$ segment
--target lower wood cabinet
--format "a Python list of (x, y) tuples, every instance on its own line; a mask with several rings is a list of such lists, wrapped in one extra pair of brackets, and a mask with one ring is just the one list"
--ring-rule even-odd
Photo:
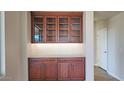
[(58, 72), (57, 74), (58, 65), (57, 64), (57, 60), (53, 58), (49, 59), (50, 58), (38, 58), (34, 59), (36, 58), (33, 58), (29, 59), (29, 80), (57, 80), (57, 76)]
[(65, 80), (63, 81), (68, 80), (85, 80), (85, 58), (77, 57), (75, 58), (29, 58), (29, 80), (33, 81), (38, 80), (40, 81), (51, 80), (49, 81), (54, 80)]
[(62, 59), (58, 59), (58, 80), (84, 80), (85, 78), (85, 67), (84, 60), (81, 58), (66, 58)]

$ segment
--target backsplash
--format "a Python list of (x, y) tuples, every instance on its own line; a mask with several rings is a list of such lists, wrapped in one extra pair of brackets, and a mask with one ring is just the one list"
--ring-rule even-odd
[(48, 44), (30, 44), (29, 47), (30, 49), (28, 50), (29, 54), (28, 52), (28, 57), (84, 57), (85, 55), (85, 50), (84, 52), (85, 48), (84, 50), (84, 44), (77, 44), (79, 43), (75, 44), (71, 43), (73, 44), (68, 43), (64, 44), (65, 43), (59, 44), (61, 43), (57, 44), (58, 43), (52, 44), (54, 43), (50, 44), (50, 43)]

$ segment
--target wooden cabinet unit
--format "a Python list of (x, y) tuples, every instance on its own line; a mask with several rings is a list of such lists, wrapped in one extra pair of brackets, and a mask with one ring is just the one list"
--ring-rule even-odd
[(67, 80), (65, 81), (70, 80), (85, 80), (85, 58), (77, 57), (75, 58), (29, 58), (29, 80), (42, 80), (40, 81), (47, 80)]
[(49, 58), (51, 59), (48, 58), (44, 58), (40, 59), (41, 58), (35, 59), (34, 58), (32, 59), (33, 58), (29, 59), (29, 80), (57, 80), (57, 60), (53, 58)]
[(58, 80), (84, 80), (85, 79), (84, 75), (85, 71), (84, 67), (85, 69), (84, 59), (80, 58), (62, 58), (58, 59), (59, 64), (58, 62)]
[(82, 20), (83, 13), (81, 12), (31, 12), (32, 31), (31, 40), (32, 38), (32, 43), (82, 43), (83, 37), (82, 38), (83, 34), (82, 36), (83, 32), (82, 29), (83, 23), (82, 25), (83, 18)]
[(29, 80), (40, 80), (41, 78), (41, 67), (40, 64), (42, 63), (35, 61), (34, 63), (31, 59), (30, 61), (29, 68)]

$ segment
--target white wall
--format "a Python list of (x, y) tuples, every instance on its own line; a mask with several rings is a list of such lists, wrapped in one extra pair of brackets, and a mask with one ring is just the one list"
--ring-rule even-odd
[(94, 39), (95, 41), (94, 34), (95, 36), (94, 27), (94, 18), (93, 14), (94, 16), (93, 12), (89, 11), (88, 12), (84, 12), (84, 32), (85, 36), (84, 34), (85, 40), (85, 46), (86, 60), (86, 70), (85, 68), (86, 74), (86, 79), (87, 81), (94, 80), (94, 67), (95, 55), (95, 51), (94, 53), (95, 49), (95, 44)]
[(21, 12), (20, 17), (21, 15), (21, 21), (20, 19), (21, 23), (21, 43), (20, 41), (21, 45), (21, 62), (22, 68), (21, 69), (22, 73), (21, 76), (22, 74), (22, 79), (20, 80), (28, 80), (28, 42), (29, 44), (28, 40), (28, 36), (31, 35), (27, 32), (31, 31), (30, 28), (30, 20), (29, 22), (30, 16), (29, 18), (30, 14), (29, 12)]
[(84, 47), (83, 44), (31, 44), (30, 55), (29, 57), (85, 57), (84, 51)]
[[(0, 68), (1, 66), (1, 60), (2, 62), (1, 57), (2, 53), (1, 52), (2, 48), (1, 50), (1, 44), (2, 46), (1, 41), (1, 33), (2, 35), (1, 28), (1, 11), (0, 14)], [(0, 76), (1, 74), (1, 67), (0, 69)]]
[(25, 20), (22, 20), (22, 12), (5, 12), (5, 41), (6, 57), (6, 76), (0, 80), (23, 80), (23, 75), (22, 71), (23, 69), (22, 65), (23, 67), (22, 63), (23, 65), (22, 58), (22, 51), (25, 49), (21, 49), (25, 47), (22, 47), (22, 45), (24, 36), (23, 38), (22, 35), (22, 31), (23, 33), (22, 29), (23, 23), (21, 23)]
[(108, 25), (109, 23), (108, 28), (108, 72), (117, 78), (121, 80), (124, 80), (124, 14), (123, 12), (115, 16), (110, 19), (109, 20)]
[(4, 12), (0, 12), (0, 76), (4, 76), (5, 74), (5, 13)]

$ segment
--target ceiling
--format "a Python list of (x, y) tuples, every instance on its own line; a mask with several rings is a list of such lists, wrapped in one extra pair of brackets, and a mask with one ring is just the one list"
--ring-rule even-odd
[(120, 11), (95, 11), (94, 14), (94, 21), (103, 20), (110, 18), (113, 16), (114, 16), (120, 13)]

